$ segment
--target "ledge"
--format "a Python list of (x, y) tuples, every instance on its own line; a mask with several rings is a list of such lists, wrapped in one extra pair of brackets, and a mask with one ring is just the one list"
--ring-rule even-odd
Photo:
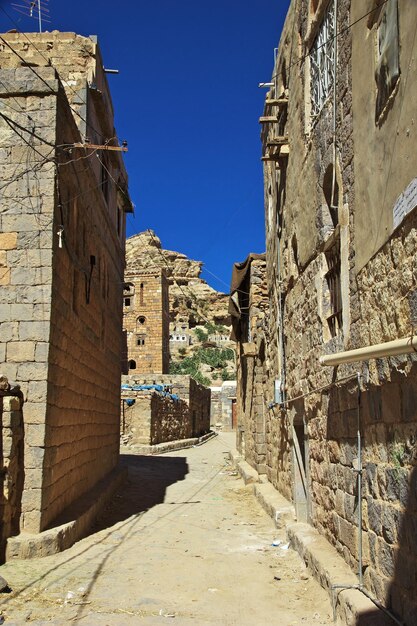
[(92, 489), (80, 498), (60, 516), (55, 527), (36, 534), (22, 533), (7, 540), (6, 555), (6, 561), (14, 559), (28, 559), (49, 556), (68, 549), (79, 540), (87, 535), (98, 516), (114, 493), (127, 479), (127, 469), (118, 466)]
[(145, 455), (156, 455), (166, 453), (172, 451), (179, 450), (201, 445), (218, 435), (213, 431), (210, 432), (200, 437), (187, 439), (178, 440), (152, 445), (136, 445), (124, 446), (124, 450), (133, 450), (137, 453)]

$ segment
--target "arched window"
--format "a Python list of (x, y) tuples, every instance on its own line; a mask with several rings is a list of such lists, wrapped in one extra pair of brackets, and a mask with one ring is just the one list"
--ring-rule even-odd
[(129, 370), (135, 370), (136, 368), (136, 361), (132, 360), (130, 360), (129, 363)]
[(144, 303), (144, 283), (141, 283), (140, 286), (140, 304), (143, 305)]
[(144, 316), (139, 316), (136, 321), (136, 328), (137, 332), (139, 331), (143, 331), (146, 324), (146, 317)]

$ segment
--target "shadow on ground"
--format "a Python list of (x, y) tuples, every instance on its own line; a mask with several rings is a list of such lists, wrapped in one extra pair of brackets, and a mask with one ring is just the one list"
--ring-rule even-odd
[(164, 502), (167, 488), (171, 485), (184, 479), (188, 472), (188, 465), (185, 457), (165, 457), (153, 456), (121, 455), (120, 460), (121, 465), (128, 468), (128, 479), (114, 495), (92, 528), (90, 534), (110, 527), (117, 523), (127, 519), (132, 516), (146, 511), (155, 506)]

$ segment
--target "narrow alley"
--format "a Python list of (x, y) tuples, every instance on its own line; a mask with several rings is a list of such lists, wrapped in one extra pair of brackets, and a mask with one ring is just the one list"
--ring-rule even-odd
[(126, 449), (122, 450), (122, 462), (129, 465), (129, 483), (116, 494), (92, 534), (62, 553), (42, 559), (8, 562), (2, 570), (13, 591), (3, 596), (2, 613), (9, 626), (24, 624), (79, 624), (83, 625), (165, 624), (174, 620), (179, 624), (251, 625), (310, 626), (332, 624), (331, 606), (324, 591), (310, 575), (298, 555), (287, 546), (284, 531), (279, 532), (230, 464), (228, 453), (233, 445), (234, 433), (222, 433), (204, 445), (159, 456), (139, 456)]

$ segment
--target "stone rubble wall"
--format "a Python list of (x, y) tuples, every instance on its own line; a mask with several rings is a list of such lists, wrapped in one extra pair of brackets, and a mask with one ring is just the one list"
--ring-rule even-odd
[[(417, 606), (413, 591), (417, 574), (415, 519), (417, 512), (416, 468), (417, 396), (417, 359), (415, 355), (369, 361), (369, 368), (361, 363), (333, 368), (319, 366), (319, 356), (409, 336), (416, 326), (417, 232), (416, 210), (410, 212), (398, 229), (392, 228), (392, 199), (398, 197), (405, 184), (415, 176), (415, 148), (408, 139), (415, 132), (409, 124), (413, 111), (415, 81), (402, 81), (382, 121), (369, 120), (366, 139), (354, 129), (361, 115), (373, 116), (374, 110), (368, 111), (370, 93), (374, 98), (373, 45), (375, 34), (368, 19), (353, 29), (344, 29), (360, 11), (347, 0), (338, 1), (338, 53), (336, 107), (336, 179), (340, 196), (338, 233), (340, 237), (343, 326), (334, 338), (329, 333), (326, 310), (330, 307), (325, 278), (325, 247), (336, 237), (326, 220), (324, 173), (333, 161), (332, 103), (330, 98), (315, 121), (308, 123), (308, 61), (286, 73), (289, 98), (286, 123), (280, 133), (291, 137), (288, 163), (265, 162), (265, 208), (267, 227), (267, 282), (269, 298), (264, 385), (265, 405), (273, 399), (273, 382), (283, 376), (277, 334), (283, 332), (287, 405), (273, 406), (266, 414), (266, 470), (269, 481), (284, 495), (296, 503), (296, 464), (294, 458), (294, 424), (304, 431), (308, 519), (337, 550), (356, 573), (358, 565), (358, 521), (357, 476), (354, 467), (358, 454), (357, 434), (359, 417), (363, 450), (363, 572), (366, 588), (410, 624), (415, 622)], [(279, 94), (284, 89), (282, 65), (291, 66), (291, 52), (308, 33), (311, 2), (302, 2), (296, 15), (293, 1), (281, 39), (277, 63)], [(410, 61), (410, 16), (415, 16), (415, 7), (399, 5), (401, 62), (404, 72)], [(381, 228), (357, 233), (358, 223), (364, 228), (368, 213)], [(367, 204), (357, 197), (358, 189), (370, 187)], [(360, 371), (364, 388), (359, 401), (356, 373)], [(369, 240), (369, 250), (360, 248), (361, 264), (357, 261), (358, 245), (365, 246)], [(244, 454), (253, 459), (253, 447), (249, 442)], [(366, 81), (361, 83), (364, 65), (369, 65)], [(334, 387), (333, 380), (347, 377), (352, 378)], [(384, 243), (374, 250), (375, 240), (385, 237)], [(366, 166), (374, 162), (378, 155), (378, 168)], [(408, 70), (415, 75), (415, 59)], [(351, 88), (354, 74), (356, 78), (356, 92)], [(284, 311), (280, 321), (278, 302)], [(353, 57), (362, 67), (353, 66)], [(402, 174), (391, 175), (398, 167)], [(392, 159), (385, 159), (388, 149)]]
[(24, 434), (22, 400), (17, 397), (0, 395), (0, 404), (1, 444), (1, 456), (0, 460), (3, 485), (0, 502), (0, 562), (4, 562), (7, 538), (18, 534), (20, 529), (21, 502), (23, 487), (24, 473), (23, 458)]
[[(168, 396), (164, 396), (155, 391), (123, 391), (122, 396), (123, 410), (122, 423), (122, 438), (131, 445), (152, 445), (195, 437), (196, 433), (193, 427), (193, 417), (188, 405), (184, 400), (176, 400)], [(124, 399), (134, 401), (132, 405), (128, 406)]]
[[(191, 377), (184, 375), (170, 375), (154, 374), (139, 376), (122, 376), (122, 385), (165, 385), (170, 387), (171, 393), (180, 397), (178, 401), (157, 392), (138, 391), (122, 389), (122, 422), (125, 426), (122, 436), (131, 443), (136, 443), (153, 445), (179, 439), (199, 437), (209, 432), (210, 428), (210, 416), (211, 394), (210, 390), (194, 381)], [(136, 400), (130, 408), (124, 400), (129, 399)]]

